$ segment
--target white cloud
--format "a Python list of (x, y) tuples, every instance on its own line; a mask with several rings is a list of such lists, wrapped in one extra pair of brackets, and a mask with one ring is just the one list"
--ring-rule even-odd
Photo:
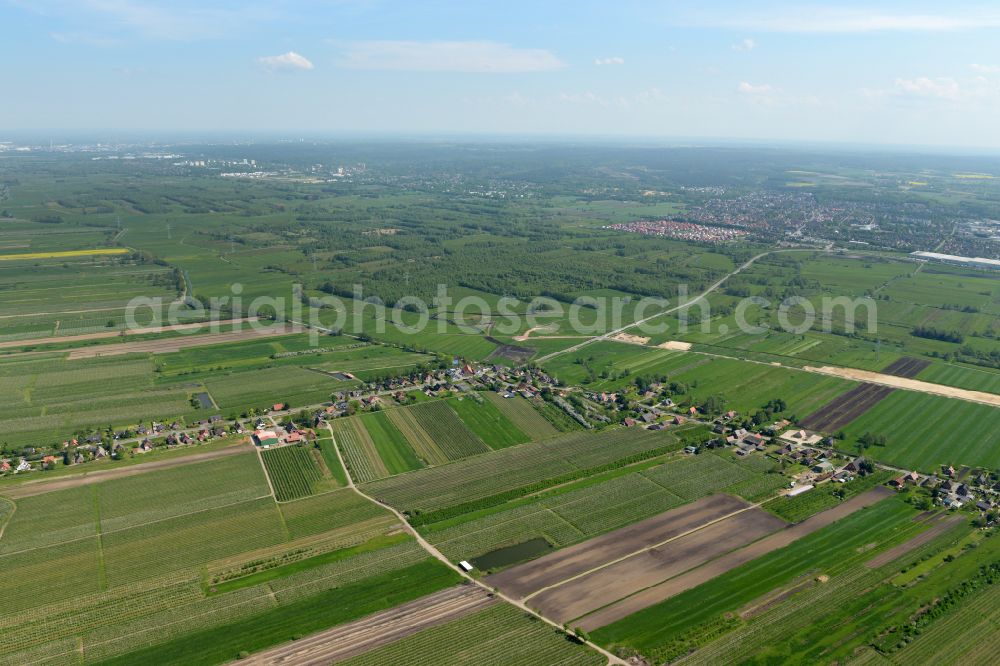
[(907, 79), (897, 78), (894, 83), (894, 91), (899, 94), (921, 97), (927, 97), (943, 99), (958, 99), (962, 94), (962, 90), (958, 82), (950, 78), (937, 78), (919, 77), (914, 79)]
[(643, 91), (642, 91), (635, 96), (635, 101), (638, 103), (652, 103), (666, 100), (667, 98), (666, 94), (661, 90), (655, 86)]
[(368, 70), (494, 73), (534, 72), (556, 70), (565, 67), (564, 63), (551, 52), (543, 49), (520, 48), (492, 41), (437, 41), (431, 42), (376, 40), (339, 44), (343, 51), (341, 65), (347, 68)]
[(968, 65), (971, 69), (982, 74), (989, 74), (1000, 73), (1000, 65), (988, 65), (982, 64), (975, 63)]
[(932, 32), (1000, 28), (1000, 12), (980, 10), (942, 14), (910, 13), (880, 13), (858, 9), (840, 9), (816, 6), (808, 7), (777, 7), (768, 13), (758, 11), (751, 15), (735, 16), (731, 14), (693, 13), (678, 22), (684, 25), (770, 32), (799, 33), (860, 33), (898, 31), (903, 32)]
[(273, 56), (258, 57), (258, 61), (262, 66), (271, 71), (284, 70), (310, 70), (314, 69), (313, 63), (303, 56), (293, 51), (290, 51), (284, 54)]
[(655, 105), (668, 99), (666, 94), (657, 87), (651, 87), (633, 94), (607, 97), (591, 91), (579, 93), (572, 93), (562, 92), (555, 98), (561, 103), (577, 105), (586, 105), (614, 109), (629, 110), (646, 105)]
[(745, 81), (743, 81), (738, 84), (737, 89), (740, 93), (751, 95), (766, 95), (774, 92), (774, 88), (768, 84), (764, 84), (754, 85)]
[(598, 58), (594, 60), (594, 64), (598, 66), (615, 65), (625, 65), (625, 60), (621, 57), (608, 57), (606, 58)]
[(738, 51), (750, 51), (757, 47), (756, 41), (751, 38), (745, 38), (739, 42), (732, 45), (732, 49)]

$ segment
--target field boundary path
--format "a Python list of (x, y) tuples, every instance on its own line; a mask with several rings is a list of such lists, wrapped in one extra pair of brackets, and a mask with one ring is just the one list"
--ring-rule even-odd
[[(341, 465), (345, 472), (349, 488), (365, 499), (393, 513), (400, 521), (405, 531), (412, 535), (420, 546), (433, 557), (440, 561), (463, 578), (488, 593), (545, 622), (568, 636), (576, 636), (557, 623), (542, 615), (525, 604), (502, 593), (491, 589), (487, 584), (472, 576), (451, 561), (422, 537), (419, 533), (406, 519), (404, 515), (391, 506), (383, 503), (360, 490), (354, 482), (348, 470), (340, 453), (332, 427), (327, 424), (334, 450)], [(618, 657), (591, 641), (580, 638), (579, 640), (608, 659), (608, 663), (618, 666), (629, 666), (627, 662)]]

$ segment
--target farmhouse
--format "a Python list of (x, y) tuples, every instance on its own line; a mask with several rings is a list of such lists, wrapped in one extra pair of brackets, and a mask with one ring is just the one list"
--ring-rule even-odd
[(834, 471), (834, 467), (829, 461), (823, 461), (818, 463), (811, 468), (814, 473), (821, 474), (831, 473)]
[(275, 446), (281, 443), (277, 434), (272, 430), (265, 430), (259, 429), (254, 432), (253, 437), (257, 445), (263, 447)]
[(844, 472), (856, 473), (860, 472), (865, 461), (864, 457), (859, 456), (847, 464), (844, 468)]

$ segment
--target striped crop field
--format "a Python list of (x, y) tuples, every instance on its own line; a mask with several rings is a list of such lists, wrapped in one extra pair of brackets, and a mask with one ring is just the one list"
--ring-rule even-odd
[(344, 461), (352, 478), (359, 482), (371, 481), (389, 476), (389, 472), (378, 453), (374, 442), (362, 423), (355, 417), (336, 419), (331, 423), (336, 443), (344, 457)]
[(418, 423), (414, 412), (410, 409), (394, 409), (387, 412), (388, 417), (392, 423), (401, 433), (419, 457), (428, 465), (438, 465), (446, 463), (450, 460), (429, 434)]
[(311, 453), (310, 449), (303, 446), (285, 446), (262, 451), (262, 457), (266, 471), (274, 488), (275, 498), (279, 501), (287, 501), (307, 496), (316, 492), (323, 477), (321, 471)]

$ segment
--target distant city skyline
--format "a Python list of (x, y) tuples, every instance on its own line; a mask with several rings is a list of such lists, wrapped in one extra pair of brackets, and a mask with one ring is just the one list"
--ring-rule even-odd
[(787, 1), (748, 3), (615, 2), (534, 3), (382, 2), (375, 0), (280, 2), (101, 0), (0, 0), (0, 53), (6, 66), (0, 108), (0, 136), (33, 133), (258, 133), (272, 135), (499, 135), (743, 140), (928, 146), (1000, 149), (1000, 7), (986, 3), (852, 2), (834, 6)]

